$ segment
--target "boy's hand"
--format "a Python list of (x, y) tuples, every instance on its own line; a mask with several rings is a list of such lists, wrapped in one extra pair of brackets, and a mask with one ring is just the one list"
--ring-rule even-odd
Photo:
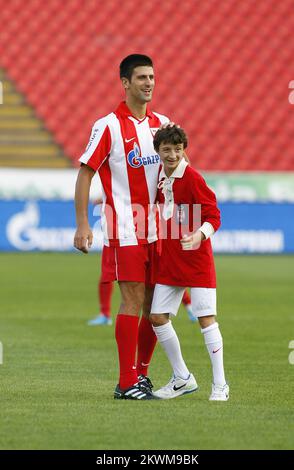
[(79, 250), (86, 254), (87, 254), (89, 249), (91, 248), (93, 240), (93, 234), (88, 224), (84, 224), (86, 225), (79, 226), (76, 231), (74, 239), (74, 247)]
[(190, 236), (185, 235), (184, 234), (183, 239), (180, 240), (182, 247), (183, 250), (197, 250), (200, 246), (203, 239), (204, 241), (204, 234), (200, 231), (199, 230)]

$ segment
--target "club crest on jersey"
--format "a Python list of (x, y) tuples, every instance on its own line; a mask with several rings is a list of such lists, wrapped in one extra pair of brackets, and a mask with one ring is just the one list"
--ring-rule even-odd
[(127, 160), (129, 164), (132, 168), (138, 168), (142, 166), (143, 165), (158, 164), (160, 160), (160, 158), (157, 154), (149, 156), (143, 157), (141, 156), (140, 149), (137, 143), (135, 142), (133, 146), (133, 148), (127, 155)]

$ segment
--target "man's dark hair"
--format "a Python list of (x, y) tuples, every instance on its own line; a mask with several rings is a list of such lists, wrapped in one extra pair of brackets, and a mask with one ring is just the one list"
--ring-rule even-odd
[(136, 67), (143, 66), (148, 66), (153, 67), (153, 64), (151, 58), (145, 55), (137, 54), (132, 54), (124, 58), (120, 64), (120, 78), (127, 78), (130, 82), (134, 70)]
[(158, 152), (161, 143), (168, 144), (176, 145), (179, 144), (183, 144), (185, 150), (188, 144), (188, 140), (186, 135), (182, 128), (180, 128), (176, 126), (168, 126), (168, 127), (161, 129), (158, 130), (155, 135), (154, 138), (153, 142), (156, 152)]

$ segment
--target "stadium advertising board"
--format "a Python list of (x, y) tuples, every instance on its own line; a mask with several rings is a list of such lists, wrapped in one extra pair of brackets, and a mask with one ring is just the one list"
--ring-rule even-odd
[[(293, 203), (229, 203), (219, 203), (222, 216), (222, 227), (212, 238), (215, 253), (294, 253), (294, 226), (290, 222), (293, 216)], [(0, 200), (0, 251), (73, 251), (73, 240), (75, 229), (74, 201), (56, 201), (34, 200), (30, 201), (10, 200)], [(92, 250), (101, 251), (103, 240), (100, 223), (100, 206), (89, 206), (89, 223), (94, 230), (94, 242)]]

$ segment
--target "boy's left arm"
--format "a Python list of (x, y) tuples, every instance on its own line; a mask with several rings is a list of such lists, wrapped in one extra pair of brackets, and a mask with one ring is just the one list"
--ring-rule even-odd
[(207, 185), (204, 178), (199, 174), (191, 189), (196, 203), (201, 205), (201, 227), (194, 233), (190, 236), (185, 236), (181, 241), (183, 250), (198, 249), (203, 241), (209, 238), (217, 231), (221, 224), (220, 213), (218, 208), (215, 194)]

